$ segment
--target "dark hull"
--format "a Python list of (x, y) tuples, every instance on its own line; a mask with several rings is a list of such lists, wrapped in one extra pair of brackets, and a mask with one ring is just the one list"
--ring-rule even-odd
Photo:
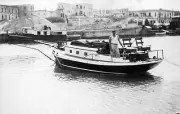
[(66, 35), (8, 35), (8, 41), (13, 42), (19, 41), (20, 42), (34, 42), (35, 40), (39, 40), (51, 42), (66, 41), (70, 41), (80, 39), (80, 37), (68, 37), (68, 39)]
[(9, 41), (27, 41), (40, 40), (52, 42), (61, 41), (65, 41), (66, 39), (66, 35), (48, 35), (50, 36), (46, 35), (48, 36), (44, 35), (43, 36), (41, 35), (9, 35), (8, 38)]
[(161, 62), (155, 63), (138, 65), (124, 66), (112, 66), (96, 65), (83, 63), (75, 61), (67, 60), (68, 59), (58, 58), (56, 56), (56, 63), (62, 67), (67, 67), (76, 69), (89, 71), (96, 72), (107, 73), (120, 74), (124, 74), (141, 73), (146, 72), (151, 69), (158, 65)]

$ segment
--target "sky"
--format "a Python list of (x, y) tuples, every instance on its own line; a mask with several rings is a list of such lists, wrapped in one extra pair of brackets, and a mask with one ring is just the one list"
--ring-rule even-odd
[(34, 4), (35, 8), (35, 10), (45, 10), (43, 9), (51, 10), (55, 10), (57, 6), (57, 3), (63, 2), (72, 3), (82, 3), (80, 2), (90, 3), (94, 5), (92, 6), (96, 9), (114, 9), (129, 8), (130, 10), (134, 10), (151, 9), (158, 9), (160, 8), (172, 10), (180, 10), (180, 0), (0, 0), (0, 4), (7, 5), (27, 4)]

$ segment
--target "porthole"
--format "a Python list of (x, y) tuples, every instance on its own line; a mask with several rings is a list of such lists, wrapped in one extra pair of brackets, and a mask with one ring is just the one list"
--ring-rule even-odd
[(72, 53), (72, 50), (70, 50), (70, 53)]

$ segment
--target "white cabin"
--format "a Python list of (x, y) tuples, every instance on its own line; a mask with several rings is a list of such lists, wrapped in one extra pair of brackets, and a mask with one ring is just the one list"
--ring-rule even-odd
[(70, 55), (70, 56), (84, 59), (89, 60), (93, 60), (99, 62), (97, 61), (112, 62), (129, 62), (126, 60), (127, 61), (123, 60), (122, 56), (121, 58), (117, 58), (111, 57), (108, 53), (108, 55), (103, 54), (99, 54), (97, 53), (98, 49), (96, 48), (83, 47), (79, 46), (70, 45), (66, 45), (65, 48), (65, 54)]
[(23, 33), (26, 34), (40, 35), (65, 35), (68, 33), (65, 31), (56, 31), (58, 30), (54, 31), (49, 30), (51, 29), (45, 30), (34, 30), (33, 28), (29, 27), (23, 27), (22, 30)]

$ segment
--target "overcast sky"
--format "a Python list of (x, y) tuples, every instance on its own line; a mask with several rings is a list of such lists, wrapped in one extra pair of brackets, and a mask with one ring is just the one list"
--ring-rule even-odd
[(44, 9), (46, 8), (48, 10), (55, 10), (57, 6), (57, 3), (62, 2), (76, 3), (79, 2), (92, 3), (94, 8), (99, 9), (106, 8), (110, 9), (125, 8), (129, 8), (131, 10), (148, 9), (158, 9), (160, 8), (172, 10), (180, 10), (180, 0), (0, 0), (0, 4), (8, 5), (25, 4), (34, 4), (36, 10), (37, 9)]

